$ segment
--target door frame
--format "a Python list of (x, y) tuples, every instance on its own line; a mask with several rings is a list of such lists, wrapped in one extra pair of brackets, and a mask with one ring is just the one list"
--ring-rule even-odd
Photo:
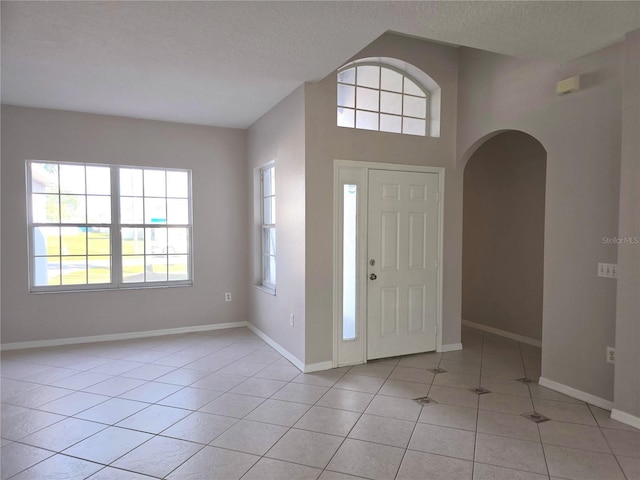
[[(444, 205), (445, 167), (439, 167), (343, 160), (334, 160), (333, 211), (333, 355), (332, 362), (334, 367), (367, 363), (367, 280), (368, 182), (369, 170), (380, 170), (409, 172), (432, 173), (438, 175), (438, 251), (436, 289), (436, 351), (442, 351), (443, 256), (444, 226)], [(358, 294), (356, 305), (356, 329), (360, 352), (350, 361), (341, 363), (339, 355), (341, 336), (342, 290), (342, 194), (343, 190), (342, 185), (348, 183), (358, 185), (360, 192), (358, 197), (357, 210), (359, 221), (357, 232), (357, 271), (356, 290)], [(352, 347), (359, 349), (356, 342)]]

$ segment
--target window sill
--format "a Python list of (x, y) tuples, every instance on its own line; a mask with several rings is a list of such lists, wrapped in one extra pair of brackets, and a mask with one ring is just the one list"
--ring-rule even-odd
[(254, 285), (255, 288), (268, 294), (272, 296), (276, 296), (276, 290), (262, 285)]
[(118, 287), (100, 286), (70, 289), (69, 288), (51, 289), (32, 289), (27, 293), (38, 295), (44, 294), (73, 293), (87, 292), (126, 291), (138, 290), (161, 289), (172, 288), (189, 287), (193, 287), (193, 282), (186, 282), (182, 283), (162, 284), (132, 284), (125, 286)]

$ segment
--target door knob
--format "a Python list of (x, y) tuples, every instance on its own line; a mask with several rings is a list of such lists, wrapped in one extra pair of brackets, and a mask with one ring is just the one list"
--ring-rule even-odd
[(370, 280), (375, 280), (377, 279), (377, 275), (375, 273), (371, 273), (369, 276)]

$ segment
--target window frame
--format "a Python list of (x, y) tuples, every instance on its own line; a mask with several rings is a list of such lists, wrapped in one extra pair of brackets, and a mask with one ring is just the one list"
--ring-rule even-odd
[[(102, 291), (181, 287), (194, 285), (193, 214), (192, 169), (129, 165), (51, 160), (40, 160), (30, 159), (25, 162), (27, 247), (28, 267), (28, 291), (35, 294), (46, 293), (70, 293), (86, 291)], [(187, 173), (188, 203), (188, 224), (158, 224), (167, 228), (176, 227), (188, 229), (187, 252), (187, 269), (188, 278), (184, 280), (145, 281), (139, 282), (125, 282), (123, 278), (122, 228), (148, 228), (151, 224), (144, 223), (140, 224), (125, 224), (121, 223), (120, 200), (120, 169), (158, 170), (166, 173), (173, 171)], [(61, 215), (58, 222), (33, 222), (33, 193), (33, 182), (32, 167), (34, 163), (108, 168), (110, 172), (110, 191), (111, 223), (90, 222), (85, 217), (85, 222), (63, 223)], [(86, 228), (88, 233), (89, 228), (100, 227), (110, 228), (109, 248), (110, 253), (101, 256), (110, 256), (111, 281), (107, 283), (63, 284), (55, 285), (36, 285), (35, 260), (37, 258), (34, 237), (35, 228), (49, 226), (62, 228), (69, 227)], [(69, 255), (89, 258), (88, 248), (84, 255)], [(146, 256), (155, 254), (146, 254), (146, 247), (141, 255)], [(165, 192), (164, 200), (172, 198)], [(92, 195), (85, 190), (84, 196)], [(61, 251), (58, 257), (62, 260), (63, 256)], [(146, 198), (143, 192), (140, 198)], [(59, 188), (57, 195), (62, 195)]]
[[(259, 285), (261, 288), (274, 295), (276, 294), (277, 278), (277, 215), (274, 223), (265, 223), (264, 213), (265, 198), (273, 198), (273, 216), (275, 216), (276, 197), (275, 178), (275, 162), (273, 161), (259, 168), (259, 200), (260, 218), (259, 231), (260, 246), (259, 250), (260, 258), (260, 276)], [(276, 267), (274, 274), (276, 280), (274, 284), (266, 279), (266, 257), (273, 257), (273, 263)], [(273, 254), (265, 252), (266, 238), (266, 232), (272, 230), (276, 239), (276, 244)], [(271, 170), (273, 176), (272, 195), (265, 195), (265, 183), (264, 179), (266, 170)]]
[[(336, 94), (340, 85), (354, 86), (354, 107), (340, 106), (336, 97), (336, 114), (341, 109), (346, 109), (353, 110), (353, 126), (341, 125), (336, 121), (336, 125), (341, 128), (350, 128), (352, 129), (388, 133), (392, 133), (420, 137), (430, 137), (431, 107), (431, 92), (425, 88), (420, 81), (410, 74), (395, 66), (380, 62), (370, 61), (359, 61), (349, 63), (340, 68), (336, 72)], [(378, 87), (376, 88), (358, 84), (357, 71), (359, 67), (366, 67), (368, 66), (379, 67)], [(378, 110), (373, 110), (358, 107), (357, 92), (358, 87), (376, 91), (378, 96)], [(403, 87), (402, 92), (399, 92), (383, 89), (381, 84), (382, 74), (382, 69), (386, 69), (396, 73), (402, 76)], [(401, 95), (401, 114), (381, 111), (381, 99), (382, 93), (388, 93)], [(405, 103), (404, 100), (405, 97), (425, 99), (425, 114), (424, 118), (404, 114)], [(378, 115), (377, 128), (373, 129), (357, 127), (357, 111), (370, 113), (374, 113)], [(396, 132), (380, 129), (380, 115), (387, 115), (400, 118), (400, 131)], [(404, 132), (404, 119), (420, 120), (424, 122), (424, 134), (419, 134)], [(406, 78), (414, 83), (419, 90), (423, 93), (424, 97), (419, 96), (404, 92), (404, 79)], [(355, 76), (353, 84), (346, 83), (339, 80), (340, 73), (351, 69), (355, 69)]]

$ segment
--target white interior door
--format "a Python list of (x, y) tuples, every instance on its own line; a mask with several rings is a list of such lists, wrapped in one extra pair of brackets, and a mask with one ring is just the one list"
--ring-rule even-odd
[(367, 297), (367, 358), (371, 359), (436, 350), (437, 301), (438, 295), (438, 241), (439, 237), (438, 174), (430, 173), (377, 170), (369, 170), (367, 246), (368, 262)]

